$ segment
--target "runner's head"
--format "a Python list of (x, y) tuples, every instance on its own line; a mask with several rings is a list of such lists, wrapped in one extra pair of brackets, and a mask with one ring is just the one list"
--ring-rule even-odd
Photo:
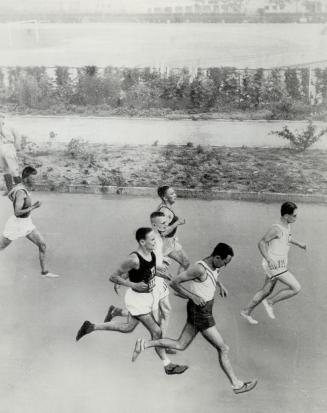
[(164, 213), (159, 211), (154, 211), (156, 212), (151, 213), (150, 218), (151, 224), (153, 228), (160, 232), (165, 231), (167, 227), (167, 219)]
[(140, 227), (136, 232), (136, 239), (140, 246), (150, 252), (154, 250), (155, 246), (155, 235), (152, 228), (146, 227)]
[(173, 188), (167, 185), (166, 185), (158, 187), (157, 193), (159, 197), (165, 202), (172, 204), (176, 201), (177, 196)]
[(22, 179), (24, 183), (25, 184), (31, 186), (33, 185), (34, 181), (34, 175), (38, 174), (37, 173), (37, 171), (34, 167), (30, 166), (28, 166), (24, 168), (22, 172)]
[(231, 260), (234, 255), (234, 251), (233, 251), (232, 247), (227, 244), (223, 243), (218, 243), (214, 249), (211, 255), (213, 264), (215, 268), (219, 268), (227, 265)]
[(281, 217), (288, 223), (294, 223), (297, 217), (297, 208), (298, 208), (296, 204), (292, 202), (288, 201), (281, 205)]

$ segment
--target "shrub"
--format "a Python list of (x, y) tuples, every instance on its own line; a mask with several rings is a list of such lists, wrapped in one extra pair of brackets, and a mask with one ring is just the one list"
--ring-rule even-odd
[(319, 141), (320, 137), (327, 133), (327, 128), (322, 129), (316, 133), (316, 126), (310, 121), (309, 121), (306, 129), (299, 131), (296, 130), (295, 132), (290, 131), (286, 125), (281, 131), (272, 131), (271, 134), (275, 134), (283, 138), (288, 140), (295, 149), (295, 150), (300, 152), (305, 150), (311, 146), (318, 141)]
[(69, 156), (75, 159), (82, 156), (86, 153), (86, 142), (83, 140), (79, 138), (72, 138), (68, 144), (67, 145), (67, 152)]

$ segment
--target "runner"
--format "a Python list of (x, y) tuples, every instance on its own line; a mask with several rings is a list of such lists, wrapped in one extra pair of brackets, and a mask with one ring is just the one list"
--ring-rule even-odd
[(13, 129), (8, 127), (5, 123), (5, 115), (0, 113), (0, 167), (3, 171), (5, 183), (9, 192), (13, 187), (13, 186), (21, 182), (21, 178), (19, 174), (19, 167), (17, 155), (16, 151), (20, 149), (20, 139), (18, 133)]
[[(138, 250), (132, 252), (129, 256), (110, 277), (110, 281), (128, 287), (125, 297), (125, 303), (130, 319), (128, 323), (124, 322), (114, 321), (96, 324), (89, 321), (85, 321), (79, 330), (76, 337), (76, 341), (80, 340), (83, 336), (97, 330), (102, 331), (115, 331), (123, 333), (128, 333), (134, 330), (140, 321), (150, 333), (152, 338), (157, 339), (161, 338), (161, 330), (153, 316), (154, 306), (159, 305), (154, 294), (156, 266), (156, 258), (153, 252), (155, 245), (155, 235), (152, 228), (139, 228), (136, 232), (136, 239), (138, 243)], [(180, 374), (185, 372), (188, 367), (171, 363), (166, 354), (164, 349), (156, 349), (156, 352), (162, 361), (166, 374)]]
[[(296, 204), (292, 202), (284, 202), (281, 207), (281, 217), (279, 223), (272, 225), (267, 232), (262, 238), (258, 244), (259, 250), (263, 258), (262, 264), (266, 277), (263, 288), (255, 294), (252, 300), (245, 309), (241, 312), (241, 316), (245, 318), (250, 324), (258, 324), (258, 321), (251, 316), (254, 309), (262, 302), (270, 318), (275, 319), (273, 306), (278, 302), (288, 299), (300, 293), (301, 287), (294, 275), (288, 269), (288, 255), (290, 244), (296, 245), (302, 249), (306, 250), (306, 245), (295, 240), (291, 236), (291, 229), (290, 225), (296, 221), (298, 208)], [(278, 281), (287, 286), (268, 299)]]
[(22, 175), (22, 179), (23, 183), (14, 186), (8, 195), (9, 199), (13, 202), (14, 214), (7, 221), (3, 234), (0, 238), (0, 250), (4, 249), (10, 245), (12, 241), (21, 237), (25, 237), (36, 245), (39, 249), (39, 258), (42, 276), (50, 278), (57, 278), (59, 275), (49, 272), (45, 263), (46, 253), (46, 244), (42, 236), (33, 223), (30, 216), (32, 211), (40, 207), (41, 203), (38, 201), (33, 204), (29, 193), (26, 187), (33, 187), (33, 176), (37, 174), (36, 169), (30, 166), (24, 168)]
[(185, 219), (178, 218), (173, 210), (173, 206), (176, 200), (177, 196), (173, 188), (169, 186), (165, 185), (158, 188), (158, 195), (162, 201), (158, 207), (157, 210), (164, 213), (167, 219), (168, 228), (160, 233), (163, 238), (163, 252), (164, 256), (168, 256), (176, 261), (180, 266), (179, 273), (182, 269), (186, 270), (190, 264), (189, 259), (187, 255), (178, 241), (176, 234), (178, 225), (185, 225)]
[[(167, 258), (163, 257), (163, 242), (159, 232), (161, 230), (165, 230), (166, 226), (166, 220), (165, 216), (162, 212), (156, 211), (150, 215), (150, 219), (153, 231), (155, 235), (155, 241), (156, 243), (154, 251), (156, 258), (156, 276), (154, 292), (159, 304), (154, 306), (155, 310), (152, 312), (161, 329), (162, 333), (162, 337), (166, 337), (169, 322), (171, 307), (169, 299), (169, 288), (165, 280), (166, 279), (170, 280), (173, 277), (168, 273), (167, 262), (168, 264)], [(127, 317), (129, 316), (128, 310), (117, 307), (113, 305), (110, 305), (107, 315), (105, 318), (104, 322), (110, 322), (113, 318), (118, 316)], [(166, 349), (166, 354), (176, 354), (176, 352), (172, 349)], [(127, 323), (131, 323), (132, 322), (130, 318), (128, 318)]]
[[(250, 391), (256, 386), (258, 380), (244, 382), (237, 378), (233, 370), (228, 357), (229, 348), (224, 342), (222, 337), (215, 326), (215, 320), (212, 313), (215, 292), (218, 285), (221, 297), (227, 297), (227, 290), (218, 280), (220, 269), (228, 264), (231, 260), (234, 254), (232, 249), (229, 245), (222, 243), (218, 243), (211, 255), (196, 263), (184, 272), (178, 275), (172, 280), (171, 285), (179, 295), (189, 299), (187, 306), (187, 321), (178, 340), (166, 338), (151, 340), (138, 339), (135, 346), (132, 361), (135, 361), (139, 354), (147, 348), (155, 347), (156, 349), (163, 348), (171, 348), (182, 351), (186, 349), (191, 343), (199, 332), (217, 351), (221, 368), (231, 383), (234, 393), (238, 394)], [(187, 283), (187, 287), (182, 286), (183, 283)]]

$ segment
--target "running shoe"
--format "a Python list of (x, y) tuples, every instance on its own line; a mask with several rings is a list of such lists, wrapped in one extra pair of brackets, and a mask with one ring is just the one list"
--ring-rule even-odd
[(273, 306), (270, 304), (268, 302), (265, 298), (262, 302), (266, 311), (268, 315), (271, 319), (275, 319), (276, 318), (274, 313)]
[(44, 273), (41, 273), (41, 277), (44, 278), (57, 278), (61, 276), (59, 275), (48, 271)]
[(185, 372), (188, 368), (188, 366), (184, 365), (179, 365), (171, 363), (170, 364), (164, 367), (165, 371), (166, 374), (168, 375), (181, 374)]
[(257, 383), (257, 379), (254, 380), (246, 382), (244, 382), (242, 387), (238, 388), (234, 388), (233, 391), (235, 394), (239, 394), (251, 391), (252, 390), (256, 387)]
[(94, 324), (89, 321), (85, 321), (82, 325), (78, 332), (76, 336), (76, 341), (78, 341), (84, 336), (94, 331)]
[(245, 311), (241, 311), (240, 315), (247, 320), (248, 323), (252, 325), (257, 325), (258, 323), (258, 321), (251, 316), (245, 313)]

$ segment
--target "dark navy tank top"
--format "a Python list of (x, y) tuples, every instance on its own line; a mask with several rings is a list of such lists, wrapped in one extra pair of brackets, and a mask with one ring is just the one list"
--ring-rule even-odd
[[(179, 218), (178, 217), (174, 212), (174, 211), (167, 206), (168, 205), (163, 204), (159, 206), (158, 211), (161, 211), (162, 213), (161, 209), (164, 208), (168, 209), (173, 215), (173, 216), (172, 220), (168, 223), (168, 226), (170, 226), (176, 222)], [(176, 234), (177, 228), (177, 226), (172, 232), (167, 235), (163, 236), (166, 238), (170, 238), (172, 237)]]
[(144, 282), (149, 285), (151, 289), (154, 285), (155, 281), (156, 267), (156, 258), (155, 254), (151, 251), (151, 261), (145, 260), (138, 252), (134, 251), (130, 254), (136, 254), (139, 260), (139, 269), (132, 269), (128, 272), (129, 280), (135, 283)]

